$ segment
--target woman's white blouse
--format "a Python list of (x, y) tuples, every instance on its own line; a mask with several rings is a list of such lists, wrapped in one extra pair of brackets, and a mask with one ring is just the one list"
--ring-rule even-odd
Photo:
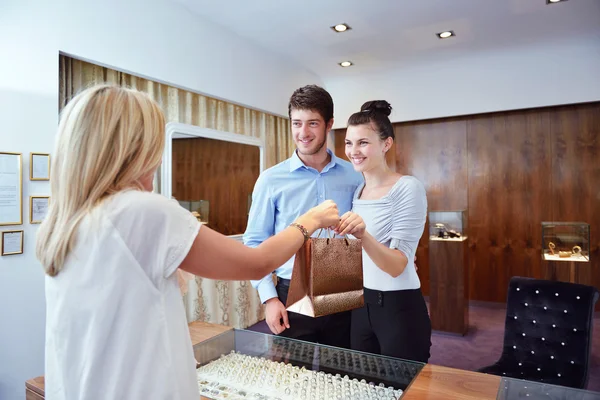
[(363, 200), (358, 198), (365, 184), (360, 185), (355, 192), (353, 203), (353, 212), (361, 216), (366, 224), (366, 230), (378, 241), (389, 247), (403, 252), (408, 258), (408, 263), (402, 274), (394, 278), (377, 266), (363, 249), (363, 271), (364, 287), (375, 290), (386, 291), (413, 289), (420, 288), (420, 281), (415, 269), (414, 258), (419, 240), (423, 233), (426, 220), (427, 208), (426, 192), (422, 183), (414, 177), (405, 175), (400, 178), (386, 195), (379, 199), (373, 200)]

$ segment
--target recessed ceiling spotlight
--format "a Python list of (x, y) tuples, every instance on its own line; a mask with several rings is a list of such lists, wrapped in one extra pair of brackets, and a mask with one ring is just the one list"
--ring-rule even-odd
[(552, 4), (566, 1), (568, 0), (546, 0), (547, 5), (548, 4)]
[(345, 23), (341, 23), (343, 24), (338, 24), (334, 26), (331, 26), (331, 29), (338, 33), (344, 32), (352, 29), (350, 26)]
[(339, 63), (339, 65), (342, 67), (348, 67), (353, 65), (354, 64), (350, 61), (344, 61)]
[(436, 36), (441, 39), (445, 39), (454, 36), (456, 36), (454, 32), (452, 31), (442, 31), (444, 32), (437, 33)]

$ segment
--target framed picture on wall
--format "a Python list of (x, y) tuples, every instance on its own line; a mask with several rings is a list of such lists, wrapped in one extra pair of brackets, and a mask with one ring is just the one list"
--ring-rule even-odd
[(30, 224), (40, 224), (43, 220), (47, 214), (50, 200), (50, 196), (30, 196)]
[(16, 231), (3, 231), (1, 239), (1, 256), (20, 254), (24, 253), (23, 252), (23, 230)]
[(1, 195), (0, 210), (0, 226), (15, 225), (22, 225), (22, 153), (0, 152), (0, 191)]
[(46, 181), (50, 179), (50, 154), (44, 153), (30, 153), (30, 180), (35, 181)]

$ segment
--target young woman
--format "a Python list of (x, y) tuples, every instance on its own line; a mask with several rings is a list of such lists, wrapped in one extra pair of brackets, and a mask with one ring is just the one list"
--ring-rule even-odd
[(253, 249), (200, 225), (195, 217), (173, 201), (151, 192), (153, 179), (163, 154), (165, 120), (159, 106), (143, 93), (112, 86), (95, 86), (77, 95), (62, 112), (51, 172), (52, 201), (49, 212), (38, 233), (37, 254), (46, 272), (46, 399), (199, 399), (199, 394), (193, 352), (176, 274), (178, 268), (194, 274), (214, 279), (259, 279), (280, 266), (298, 250), (309, 235), (318, 228), (338, 224), (339, 218), (336, 204), (328, 200), (298, 218), (293, 225)]
[(414, 264), (415, 252), (426, 221), (427, 201), (424, 187), (415, 177), (395, 173), (387, 165), (385, 155), (394, 145), (394, 130), (389, 118), (391, 107), (387, 101), (370, 101), (361, 106), (361, 111), (354, 114), (349, 118), (345, 144), (346, 154), (356, 170), (363, 173), (366, 182), (357, 188), (353, 202), (353, 210), (343, 215), (336, 231), (341, 234), (351, 234), (362, 240), (365, 307), (352, 311), (351, 343), (352, 349), (416, 361), (427, 362), (430, 355), (431, 322), (420, 288), (420, 282)]

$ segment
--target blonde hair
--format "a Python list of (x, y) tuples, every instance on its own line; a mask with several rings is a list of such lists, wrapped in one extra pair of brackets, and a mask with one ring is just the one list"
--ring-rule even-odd
[(68, 255), (74, 247), (77, 228), (84, 217), (105, 198), (121, 191), (129, 189), (143, 190), (140, 180), (153, 173), (160, 164), (165, 141), (164, 135), (165, 123), (164, 116), (158, 104), (142, 92), (116, 86), (99, 85), (84, 90), (70, 101), (61, 114), (51, 168), (51, 186), (52, 198), (48, 213), (38, 231), (36, 247), (36, 254), (48, 275), (55, 276), (61, 271)]

